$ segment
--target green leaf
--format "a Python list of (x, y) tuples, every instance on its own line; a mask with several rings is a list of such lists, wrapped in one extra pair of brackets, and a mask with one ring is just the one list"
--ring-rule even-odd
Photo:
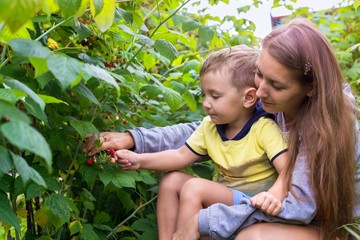
[(11, 157), (7, 149), (2, 146), (0, 146), (0, 177), (1, 179), (4, 174), (7, 174), (12, 167), (13, 166)]
[(6, 78), (4, 81), (5, 84), (10, 87), (16, 89), (20, 90), (25, 93), (37, 103), (43, 111), (45, 108), (45, 104), (41, 98), (30, 88), (26, 85), (19, 81), (15, 79), (12, 79)]
[(39, 77), (40, 76), (48, 71), (47, 62), (47, 60), (45, 58), (29, 57), (29, 60), (31, 64), (32, 64), (35, 69), (35, 77)]
[(92, 134), (99, 135), (99, 133), (95, 126), (90, 122), (84, 121), (79, 121), (75, 119), (70, 119), (70, 124), (80, 135), (82, 139), (88, 134)]
[(35, 129), (23, 122), (14, 120), (10, 122), (5, 123), (0, 126), (0, 130), (10, 143), (22, 150), (27, 150), (36, 154), (44, 159), (47, 165), (48, 170), (51, 171), (52, 169), (52, 157), (51, 153), (50, 148), (44, 137)]
[(180, 94), (172, 89), (165, 87), (163, 88), (162, 89), (162, 94), (164, 95), (164, 99), (168, 105), (171, 109), (172, 111), (176, 111), (181, 105), (182, 103), (182, 99)]
[(88, 224), (84, 224), (84, 225), (81, 231), (81, 239), (85, 239), (100, 240), (99, 236), (98, 236), (94, 230), (92, 225)]
[(52, 96), (39, 94), (38, 95), (46, 104), (57, 103), (55, 104), (62, 103), (68, 106), (69, 104), (63, 101)]
[(49, 125), (48, 120), (46, 113), (42, 110), (38, 104), (30, 98), (28, 98), (24, 101), (24, 105), (28, 113), (32, 115), (38, 119), (42, 121), (47, 125)]
[(11, 226), (15, 226), (13, 227), (18, 231), (20, 231), (20, 225), (18, 219), (16, 215), (12, 210), (8, 199), (6, 193), (0, 191), (0, 222), (3, 221), (7, 223)]
[(0, 7), (0, 20), (4, 20), (6, 25), (10, 28), (10, 30), (14, 33), (35, 16), (36, 12), (41, 8), (42, 0), (1, 0)]
[(84, 64), (75, 59), (67, 56), (65, 55), (51, 55), (47, 60), (47, 64), (49, 69), (59, 81), (63, 89), (65, 89), (69, 87), (72, 83), (78, 81), (79, 78), (81, 78), (81, 70)]
[(110, 28), (113, 22), (115, 14), (115, 0), (103, 0), (103, 6), (100, 13), (96, 14), (94, 18), (94, 20), (101, 32), (104, 32)]
[(183, 32), (191, 31), (196, 29), (200, 27), (202, 25), (196, 20), (192, 20), (194, 19), (186, 21), (182, 24), (182, 28)]
[(152, 99), (156, 98), (158, 95), (162, 93), (162, 89), (161, 91), (162, 86), (154, 85), (152, 85), (148, 84), (141, 88), (142, 93), (143, 92), (146, 92), (147, 96)]
[(212, 40), (215, 34), (214, 30), (210, 27), (205, 26), (201, 26), (199, 29), (199, 40), (203, 42), (209, 41)]
[(12, 40), (17, 38), (26, 39), (31, 39), (31, 37), (27, 29), (27, 25), (32, 24), (31, 22), (28, 24), (23, 25), (25, 26), (19, 27), (21, 28), (15, 31), (17, 32), (12, 32), (6, 24), (0, 32), (0, 41), (7, 43), (8, 42)]
[(163, 56), (167, 58), (171, 61), (173, 61), (176, 57), (177, 59), (178, 53), (175, 47), (169, 42), (163, 39), (159, 39), (155, 41), (154, 47), (156, 50), (158, 52)]
[(111, 219), (109, 215), (110, 214), (108, 214), (105, 212), (101, 212), (97, 213), (97, 214), (94, 219), (94, 223), (96, 224), (100, 224), (109, 222)]
[(5, 89), (1, 88), (0, 91), (0, 99), (10, 103), (15, 104), (17, 101), (18, 100), (15, 93), (10, 89)]
[(90, 7), (92, 15), (95, 16), (99, 13), (100, 13), (103, 7), (103, 0), (90, 0)]
[(135, 188), (135, 182), (136, 172), (127, 172), (116, 170), (110, 170), (108, 171), (103, 171), (99, 173), (99, 177), (105, 186), (107, 186), (110, 182), (114, 184), (117, 188), (128, 187)]
[(188, 92), (185, 92), (183, 95), (184, 100), (185, 102), (189, 107), (192, 111), (196, 112), (197, 110), (197, 104), (198, 104), (196, 100), (193, 95)]
[(66, 198), (63, 196), (59, 194), (53, 193), (45, 200), (45, 205), (49, 207), (52, 213), (56, 216), (61, 217), (70, 218), (70, 207), (68, 202)]
[(27, 57), (46, 58), (51, 54), (51, 52), (48, 48), (43, 46), (39, 41), (28, 40), (24, 39), (14, 39), (9, 42), (9, 44), (14, 51), (21, 56)]
[(97, 105), (100, 105), (100, 103), (96, 97), (84, 84), (81, 83), (74, 87), (74, 89), (75, 91)]
[(28, 183), (29, 180), (31, 180), (40, 185), (44, 187), (46, 187), (46, 184), (43, 178), (42, 177), (36, 170), (29, 166), (25, 159), (24, 159), (18, 155), (11, 153), (11, 157), (12, 155), (14, 165), (21, 178), (22, 179), (24, 184)]
[(9, 118), (9, 120), (13, 120), (25, 122), (25, 123), (30, 124), (31, 122), (28, 116), (21, 111), (17, 108), (10, 104), (4, 101), (0, 100), (0, 118)]
[(85, 64), (84, 67), (84, 72), (94, 77), (102, 80), (112, 85), (119, 91), (119, 87), (117, 83), (110, 73), (103, 69), (93, 65), (89, 64)]
[(70, 234), (71, 235), (73, 235), (79, 232), (80, 232), (81, 228), (81, 224), (80, 221), (75, 220), (75, 221), (70, 222), (69, 226)]
[(56, 1), (59, 6), (61, 10), (62, 15), (66, 18), (73, 16), (76, 14), (81, 5), (82, 0), (56, 0)]

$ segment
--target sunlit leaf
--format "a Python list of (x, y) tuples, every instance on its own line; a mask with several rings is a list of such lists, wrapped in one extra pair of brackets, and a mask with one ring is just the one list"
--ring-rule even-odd
[(118, 91), (119, 89), (119, 87), (115, 80), (110, 73), (103, 69), (99, 67), (89, 64), (85, 64), (83, 69), (85, 73), (89, 74), (89, 75), (102, 80), (110, 84), (116, 88)]
[(115, 0), (103, 0), (103, 6), (100, 12), (101, 13), (96, 14), (94, 18), (94, 20), (100, 30), (100, 31), (104, 32), (110, 28), (113, 22), (114, 17), (115, 13)]
[(75, 129), (80, 135), (83, 139), (87, 134), (93, 134), (98, 135), (99, 133), (95, 126), (90, 122), (75, 120), (77, 119), (71, 119), (70, 122), (71, 126), (75, 128)]
[(0, 21), (4, 19), (5, 23), (13, 33), (17, 32), (22, 26), (30, 20), (36, 15), (36, 11), (41, 8), (42, 0), (0, 0)]
[(164, 95), (164, 99), (171, 109), (172, 111), (176, 111), (181, 105), (182, 103), (182, 99), (181, 95), (177, 92), (170, 88), (168, 88), (164, 87), (163, 89), (162, 87), (162, 94)]

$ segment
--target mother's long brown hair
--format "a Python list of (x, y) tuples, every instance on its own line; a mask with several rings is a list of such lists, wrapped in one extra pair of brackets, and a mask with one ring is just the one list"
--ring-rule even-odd
[(343, 92), (344, 79), (333, 49), (326, 38), (310, 21), (303, 19), (296, 19), (287, 24), (272, 31), (263, 41), (263, 47), (280, 63), (290, 69), (294, 70), (294, 75), (302, 84), (312, 86), (312, 94), (305, 99), (298, 114), (289, 126), (289, 149), (290, 157), (288, 173), (291, 173), (299, 151), (303, 151), (308, 158), (311, 175), (310, 179), (318, 209), (316, 217), (321, 221), (321, 239), (334, 239), (335, 236), (344, 237), (345, 231), (340, 227), (353, 221), (353, 211), (355, 203), (355, 152), (356, 138), (355, 123), (356, 119), (353, 108), (353, 104)]

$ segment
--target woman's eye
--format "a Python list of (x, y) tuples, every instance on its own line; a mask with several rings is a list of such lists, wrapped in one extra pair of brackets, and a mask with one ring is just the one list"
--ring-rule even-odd
[(259, 78), (262, 78), (263, 77), (261, 73), (260, 71), (259, 73), (258, 69), (255, 73)]

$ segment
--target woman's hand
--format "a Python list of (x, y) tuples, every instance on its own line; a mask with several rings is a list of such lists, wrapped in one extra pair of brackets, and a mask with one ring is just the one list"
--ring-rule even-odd
[(90, 157), (98, 152), (110, 149), (118, 150), (121, 149), (130, 149), (134, 147), (135, 145), (134, 141), (131, 134), (128, 132), (101, 132), (99, 138), (96, 137), (98, 136), (92, 135), (88, 135), (85, 137), (85, 141), (83, 147), (83, 151), (89, 155)]
[(197, 240), (201, 237), (200, 236), (198, 229), (198, 214), (195, 214), (192, 218), (187, 221), (185, 225), (181, 226), (173, 235), (173, 236), (172, 240)]

